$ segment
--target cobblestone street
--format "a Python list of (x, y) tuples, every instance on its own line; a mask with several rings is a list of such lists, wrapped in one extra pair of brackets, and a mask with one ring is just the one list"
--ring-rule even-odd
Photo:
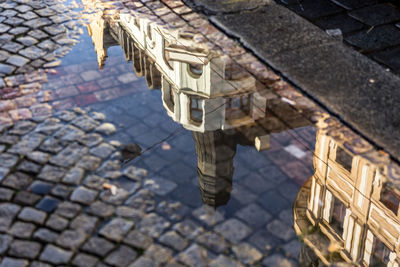
[[(324, 196), (319, 190), (325, 182), (316, 182), (320, 169), (329, 169), (326, 175), (351, 176), (351, 156), (357, 157), (352, 166), (368, 160), (368, 169), (358, 176), (367, 177), (366, 171), (376, 174), (387, 167), (389, 178), (399, 173), (386, 152), (377, 149), (303, 93), (263, 63), (254, 55), (200, 14), (180, 0), (148, 1), (110, 1), (0, 0), (0, 267), (93, 266), (131, 266), (299, 266), (310, 262), (324, 264), (339, 255), (335, 242), (316, 240), (318, 215), (334, 224), (337, 204), (329, 190)], [(331, 203), (323, 212), (318, 212), (324, 201)], [(348, 219), (351, 212), (341, 209), (339, 213)], [(206, 12), (219, 14), (217, 3), (215, 8)], [(375, 178), (373, 186), (386, 184)], [(290, 3), (288, 7), (295, 9), (297, 5)], [(335, 168), (337, 161), (344, 166)], [(259, 10), (257, 5), (248, 9)], [(343, 168), (350, 172), (342, 175)]]
[[(271, 134), (271, 149), (261, 153), (250, 146), (238, 146), (234, 160), (235, 168), (231, 193), (227, 204), (216, 209), (203, 204), (197, 165), (196, 144), (191, 132), (171, 120), (165, 112), (159, 91), (149, 91), (144, 80), (136, 77), (131, 64), (125, 62), (120, 48), (112, 49), (103, 69), (99, 71), (95, 52), (87, 49), (91, 39), (84, 37), (56, 70), (29, 72), (29, 66), (39, 67), (38, 62), (49, 68), (58, 65), (59, 61), (51, 57), (33, 61), (25, 60), (23, 69), (13, 65), (6, 51), (2, 67), (4, 86), (1, 103), (0, 174), (1, 193), (0, 216), (0, 242), (1, 266), (58, 266), (63, 265), (86, 266), (180, 266), (237, 266), (261, 264), (267, 266), (295, 266), (301, 245), (297, 240), (293, 227), (292, 205), (300, 185), (312, 174), (311, 161), (313, 153), (285, 132)], [(138, 144), (146, 152), (125, 165), (124, 147), (132, 143)], [(316, 131), (310, 126), (297, 129), (299, 135), (306, 136), (312, 149)], [(59, 47), (49, 35), (40, 41), (54, 44), (53, 50), (45, 50), (51, 55), (64, 55), (57, 50), (68, 51), (68, 46)], [(17, 10), (23, 8), (5, 1), (2, 5), (4, 10)], [(86, 63), (75, 62), (75, 55), (81, 53)], [(58, 27), (57, 34), (63, 31), (64, 25), (52, 27)], [(76, 28), (73, 33), (81, 34), (83, 29)], [(294, 147), (300, 147), (300, 157), (297, 153)], [(32, 10), (27, 7), (22, 11), (33, 12)], [(59, 19), (48, 9), (47, 13)]]

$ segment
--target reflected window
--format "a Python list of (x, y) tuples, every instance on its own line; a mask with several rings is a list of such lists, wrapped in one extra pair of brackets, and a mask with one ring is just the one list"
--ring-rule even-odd
[(350, 172), (351, 172), (352, 162), (352, 156), (343, 149), (342, 148), (338, 146), (336, 152), (336, 162), (343, 166), (344, 168)]
[(384, 243), (377, 238), (375, 236), (373, 244), (371, 259), (370, 262), (370, 266), (376, 266), (374, 267), (381, 266), (387, 266), (390, 260), (389, 257), (391, 251), (389, 249)]
[(250, 113), (250, 95), (244, 95), (238, 97), (230, 98), (226, 99), (226, 119), (235, 119), (244, 117), (249, 115)]
[(164, 78), (163, 85), (164, 91), (164, 95), (163, 97), (166, 104), (169, 110), (173, 112), (174, 111), (175, 101), (175, 94), (171, 84), (167, 81)]
[(190, 119), (195, 122), (200, 123), (202, 122), (203, 118), (203, 111), (202, 106), (203, 100), (199, 98), (191, 97), (190, 100)]
[(335, 197), (333, 197), (334, 201), (333, 206), (331, 221), (330, 225), (336, 231), (337, 235), (338, 233), (341, 237), (343, 233), (343, 226), (346, 212), (346, 208), (344, 204), (338, 199)]
[(170, 45), (168, 41), (164, 39), (164, 45), (163, 50), (164, 52), (163, 57), (164, 61), (168, 67), (169, 68), (172, 70), (173, 70), (173, 63), (170, 59), (170, 56), (168, 50), (166, 48)]
[(134, 23), (135, 26), (139, 29), (140, 29), (140, 22), (139, 18), (135, 18)]
[(380, 201), (389, 209), (395, 213), (397, 215), (399, 207), (400, 199), (400, 198), (399, 194), (389, 187), (385, 186), (383, 186), (380, 197)]
[(147, 35), (150, 40), (152, 40), (152, 30), (149, 24), (147, 27)]
[(203, 65), (197, 64), (188, 64), (188, 71), (190, 75), (196, 78), (200, 77), (203, 73)]

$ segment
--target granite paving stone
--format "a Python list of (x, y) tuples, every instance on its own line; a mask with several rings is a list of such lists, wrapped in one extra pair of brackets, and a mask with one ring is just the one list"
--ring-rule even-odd
[(345, 38), (346, 42), (361, 49), (365, 52), (383, 49), (389, 47), (394, 46), (400, 44), (399, 38), (400, 32), (395, 26), (389, 25), (378, 26), (374, 27), (370, 30), (366, 30), (358, 32)]
[(81, 182), (85, 174), (85, 170), (76, 166), (68, 171), (62, 180), (65, 183), (79, 185)]
[(9, 30), (9, 34), (10, 33), (14, 35), (19, 35), (27, 32), (28, 30), (29, 32), (29, 28), (27, 27), (14, 27), (16, 28), (11, 28), (13, 29)]
[(285, 241), (289, 241), (291, 239), (295, 237), (295, 233), (293, 229), (289, 226), (282, 222), (278, 220), (273, 220), (272, 222), (267, 225), (267, 228), (270, 233), (279, 238)]
[(162, 235), (159, 239), (160, 242), (178, 251), (182, 251), (188, 244), (188, 241), (183, 238), (178, 234), (174, 231), (169, 231)]
[(100, 165), (101, 163), (101, 159), (97, 157), (89, 155), (85, 155), (77, 162), (76, 166), (80, 168), (82, 168), (86, 170), (93, 171), (97, 169)]
[(86, 242), (82, 248), (85, 251), (92, 253), (101, 257), (103, 257), (107, 255), (115, 246), (114, 244), (107, 240), (103, 238), (97, 237), (92, 237)]
[(49, 218), (47, 220), (45, 225), (50, 228), (57, 231), (61, 231), (63, 230), (68, 226), (69, 222), (68, 220), (62, 217), (55, 214), (51, 214)]
[(93, 175), (89, 175), (83, 180), (83, 184), (87, 186), (89, 188), (97, 190), (102, 190), (103, 188), (103, 184), (107, 182), (107, 180), (100, 176), (92, 174)]
[(46, 228), (40, 228), (33, 234), (33, 238), (40, 241), (50, 243), (55, 242), (55, 241), (57, 238), (57, 233)]
[(27, 158), (31, 160), (40, 164), (46, 164), (50, 158), (50, 155), (47, 153), (39, 151), (33, 151), (27, 154)]
[(149, 258), (145, 257), (141, 256), (143, 257), (138, 258), (135, 262), (129, 265), (129, 267), (154, 267), (158, 266), (157, 262)]
[(30, 20), (38, 17), (34, 12), (30, 11), (27, 12), (22, 14), (18, 14), (18, 17), (20, 17), (26, 20)]
[(216, 253), (220, 253), (224, 252), (228, 248), (228, 244), (223, 237), (213, 232), (205, 232), (201, 234), (196, 238), (197, 242), (204, 246), (208, 248), (212, 251)]
[(0, 231), (7, 231), (12, 222), (14, 217), (16, 216), (20, 209), (20, 206), (18, 205), (7, 203), (2, 203), (4, 204), (0, 204)]
[(132, 230), (123, 240), (123, 242), (131, 246), (141, 249), (145, 250), (146, 249), (151, 245), (153, 244), (153, 239), (137, 230)]
[(203, 232), (204, 232), (204, 228), (199, 225), (195, 222), (190, 219), (187, 219), (187, 218), (181, 222), (175, 224), (172, 228), (183, 236), (189, 239), (193, 239), (195, 238)]
[(12, 55), (14, 56), (10, 56), (7, 60), (6, 63), (8, 63), (15, 66), (20, 67), (24, 65), (28, 62), (29, 62), (29, 59), (27, 59), (21, 56), (16, 55)]
[(86, 239), (86, 235), (82, 232), (81, 231), (69, 230), (64, 230), (58, 237), (55, 243), (61, 247), (63, 247), (72, 250), (76, 250), (84, 243)]
[(28, 222), (32, 222), (38, 224), (43, 224), (47, 216), (45, 212), (29, 207), (26, 207), (22, 209), (23, 210), (19, 213), (18, 218), (20, 219)]
[(83, 186), (79, 186), (78, 188), (74, 190), (70, 198), (71, 200), (82, 204), (88, 205), (92, 203), (96, 198), (98, 194), (98, 192), (94, 190), (90, 189), (87, 188)]
[(82, 214), (78, 216), (73, 220), (71, 221), (70, 228), (75, 230), (80, 231), (89, 235), (90, 234), (94, 231), (97, 225), (98, 225), (99, 219), (93, 216), (90, 216), (86, 214)]
[(100, 199), (105, 202), (114, 205), (120, 205), (129, 197), (130, 193), (125, 190), (121, 188), (117, 188), (115, 194), (112, 193), (111, 190), (107, 191), (103, 191), (100, 195)]
[(13, 198), (14, 194), (14, 191), (10, 189), (0, 187), (0, 201), (9, 201)]
[(165, 196), (171, 192), (177, 187), (176, 183), (172, 182), (169, 180), (159, 177), (153, 177), (144, 180), (144, 188), (146, 188), (152, 191), (156, 194), (161, 196)]
[(65, 202), (60, 203), (57, 208), (55, 212), (55, 214), (57, 214), (69, 219), (73, 218), (81, 212), (82, 208), (79, 204), (74, 203), (70, 202)]
[(88, 209), (88, 213), (89, 213), (96, 216), (104, 218), (107, 218), (113, 215), (115, 210), (116, 209), (112, 206), (100, 201), (96, 201), (90, 205)]
[(72, 262), (73, 265), (80, 267), (94, 267), (99, 260), (99, 259), (95, 257), (88, 254), (82, 253), (78, 253), (74, 258)]
[(258, 205), (254, 203), (253, 203), (249, 205), (236, 212), (236, 217), (237, 217), (243, 221), (248, 225), (255, 228), (259, 227), (263, 225), (270, 220), (271, 220), (272, 216)]
[(102, 228), (99, 232), (99, 234), (109, 239), (117, 242), (121, 241), (124, 237), (134, 225), (134, 223), (123, 219), (121, 218), (116, 218), (112, 220)]
[(224, 216), (220, 212), (215, 210), (212, 208), (205, 205), (203, 205), (197, 209), (192, 212), (193, 216), (199, 220), (201, 222), (209, 226), (214, 226), (214, 225), (219, 223), (224, 220)]
[(219, 233), (223, 236), (228, 240), (234, 243), (236, 243), (242, 240), (248, 236), (251, 232), (251, 228), (250, 228), (240, 221), (236, 219), (232, 218), (225, 221), (215, 227), (215, 231)]
[(26, 173), (37, 174), (39, 173), (42, 167), (42, 166), (35, 163), (31, 161), (27, 160), (22, 160), (19, 164), (17, 168), (18, 171), (21, 171)]
[(9, 233), (13, 236), (18, 238), (22, 238), (29, 239), (32, 235), (36, 227), (34, 224), (17, 221), (18, 222), (15, 222), (9, 230)]
[(111, 153), (115, 151), (115, 148), (112, 146), (105, 143), (101, 143), (101, 144), (97, 146), (92, 148), (90, 151), (91, 154), (95, 156), (103, 159), (108, 158), (111, 154)]
[(224, 255), (219, 255), (217, 258), (212, 260), (208, 266), (213, 267), (227, 266), (236, 267), (242, 267), (243, 265), (239, 262), (236, 261), (231, 258), (228, 257)]
[(6, 74), (10, 74), (11, 73), (16, 69), (16, 67), (6, 64), (4, 64), (0, 63), (0, 73)]
[(169, 260), (171, 259), (173, 252), (172, 250), (163, 246), (155, 244), (153, 244), (145, 251), (144, 256), (153, 260), (159, 265), (165, 264)]
[(277, 266), (288, 267), (292, 267), (296, 266), (296, 263), (293, 261), (289, 259), (287, 259), (281, 255), (279, 254), (274, 254), (264, 259), (262, 263), (263, 263), (264, 266)]
[(52, 265), (39, 261), (33, 261), (30, 265), (30, 267), (52, 267)]
[(13, 200), (16, 203), (23, 205), (33, 205), (37, 203), (40, 199), (41, 197), (38, 195), (30, 192), (24, 191), (19, 191)]
[(257, 249), (246, 243), (241, 243), (241, 244), (234, 246), (232, 249), (237, 258), (244, 264), (249, 265), (254, 265), (256, 262), (261, 260), (263, 255)]
[(65, 173), (65, 169), (55, 166), (48, 164), (46, 164), (42, 169), (38, 176), (38, 178), (40, 178), (47, 181), (54, 182), (60, 182)]
[(192, 244), (192, 245), (178, 255), (178, 260), (189, 266), (207, 266), (208, 264), (208, 259), (207, 250), (200, 246), (196, 244)]
[(112, 252), (106, 257), (104, 261), (109, 264), (115, 266), (127, 266), (127, 265), (135, 260), (137, 255), (136, 251), (135, 251), (127, 246), (123, 245), (120, 246), (120, 247)]
[(349, 12), (349, 15), (354, 18), (370, 26), (375, 26), (388, 23), (395, 22), (400, 20), (400, 13), (397, 8), (389, 4), (379, 4), (377, 5), (372, 5)]
[(2, 254), (3, 255), (6, 251), (10, 245), (12, 241), (12, 237), (10, 235), (4, 234), (0, 234), (0, 254)]
[(27, 260), (19, 259), (8, 257), (4, 257), (0, 264), (0, 267), (24, 267), (28, 266), (29, 262)]
[(52, 264), (60, 265), (61, 264), (65, 264), (69, 262), (73, 254), (73, 252), (65, 250), (56, 246), (49, 244), (48, 246), (47, 244), (40, 256), (40, 260), (51, 263)]
[(140, 231), (145, 234), (155, 238), (158, 238), (164, 231), (166, 229), (170, 226), (170, 222), (167, 221), (167, 220), (160, 216), (154, 213), (149, 213), (151, 214), (148, 214), (138, 223), (137, 228)]
[(36, 258), (39, 254), (41, 249), (41, 245), (37, 242), (29, 241), (14, 240), (11, 244), (8, 253), (9, 255), (19, 257), (30, 259), (32, 259)]

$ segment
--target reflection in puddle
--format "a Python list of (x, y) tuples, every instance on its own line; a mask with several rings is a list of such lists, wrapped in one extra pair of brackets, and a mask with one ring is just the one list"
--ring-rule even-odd
[[(305, 265), (346, 261), (362, 264), (397, 266), (399, 230), (397, 214), (400, 200), (397, 188), (398, 168), (385, 154), (379, 152), (336, 120), (326, 115), (316, 106), (262, 66), (257, 60), (178, 1), (166, 1), (171, 9), (160, 2), (146, 2), (150, 7), (162, 14), (163, 22), (139, 2), (131, 2), (131, 11), (117, 12), (107, 3), (99, 4), (93, 13), (89, 7), (96, 2), (83, 1), (87, 9), (85, 15), (89, 20), (87, 27), (96, 56), (85, 35), (71, 53), (74, 58), (66, 57), (62, 66), (49, 73), (41, 72), (17, 88), (31, 92), (32, 100), (25, 108), (31, 112), (29, 116), (19, 109), (6, 122), (23, 120), (15, 125), (0, 128), (2, 135), (0, 149), (3, 157), (21, 152), (24, 164), (18, 171), (38, 174), (36, 184), (18, 188), (8, 175), (1, 185), (28, 194), (43, 194), (53, 206), (63, 201), (79, 203), (100, 221), (93, 234), (111, 240), (125, 243), (105, 257), (105, 262), (118, 266), (117, 258), (136, 262), (137, 266), (152, 261), (161, 264), (180, 262), (192, 266), (230, 266), (236, 265), (293, 266), (299, 261)], [(99, 255), (87, 237), (78, 249), (92, 255)], [(192, 23), (216, 42), (211, 42), (174, 13), (179, 11)], [(113, 228), (126, 227), (126, 235), (113, 236)], [(129, 252), (129, 257), (110, 257), (122, 248)], [(26, 127), (40, 133), (22, 137)], [(36, 147), (26, 146), (28, 161), (22, 152), (27, 141)], [(125, 59), (113, 55), (119, 46)], [(7, 77), (6, 82), (13, 83), (19, 77)], [(33, 157), (49, 157), (41, 163)], [(295, 234), (304, 240), (303, 249)], [(58, 190), (50, 190), (54, 181)], [(42, 202), (34, 207), (43, 210)], [(2, 98), (7, 97), (7, 92), (2, 92)], [(31, 118), (38, 123), (25, 121)], [(53, 114), (53, 110), (65, 110)]]

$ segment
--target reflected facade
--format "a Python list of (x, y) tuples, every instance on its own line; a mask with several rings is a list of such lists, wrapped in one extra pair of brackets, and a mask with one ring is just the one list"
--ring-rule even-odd
[(400, 196), (398, 187), (395, 183), (398, 179), (398, 166), (384, 153), (376, 150), (358, 137), (350, 132), (338, 134), (343, 129), (337, 129), (322, 118), (320, 123), (313, 162), (315, 173), (303, 187), (298, 195), (294, 208), (295, 218), (295, 226), (297, 233), (303, 237), (305, 242), (325, 265), (342, 261), (368, 266), (399, 266), (399, 259), (400, 222), (398, 213)]
[[(131, 61), (137, 77), (145, 77), (149, 90), (161, 90), (163, 106), (169, 117), (191, 132), (195, 143), (198, 165), (199, 186), (203, 202), (210, 206), (217, 207), (229, 202), (234, 170), (233, 162), (237, 145), (255, 146), (258, 151), (270, 148), (270, 134), (308, 125), (309, 121), (265, 87), (258, 85), (254, 77), (221, 52), (207, 47), (207, 43), (198, 42), (195, 32), (167, 30), (145, 16), (137, 17), (130, 14), (119, 14), (119, 22), (114, 24), (104, 20), (102, 15), (97, 14), (92, 16), (88, 29), (93, 41), (98, 58), (98, 62), (100, 69), (105, 63), (108, 47), (115, 45), (121, 45), (127, 61)], [(289, 126), (283, 123), (279, 116), (290, 122)]]

